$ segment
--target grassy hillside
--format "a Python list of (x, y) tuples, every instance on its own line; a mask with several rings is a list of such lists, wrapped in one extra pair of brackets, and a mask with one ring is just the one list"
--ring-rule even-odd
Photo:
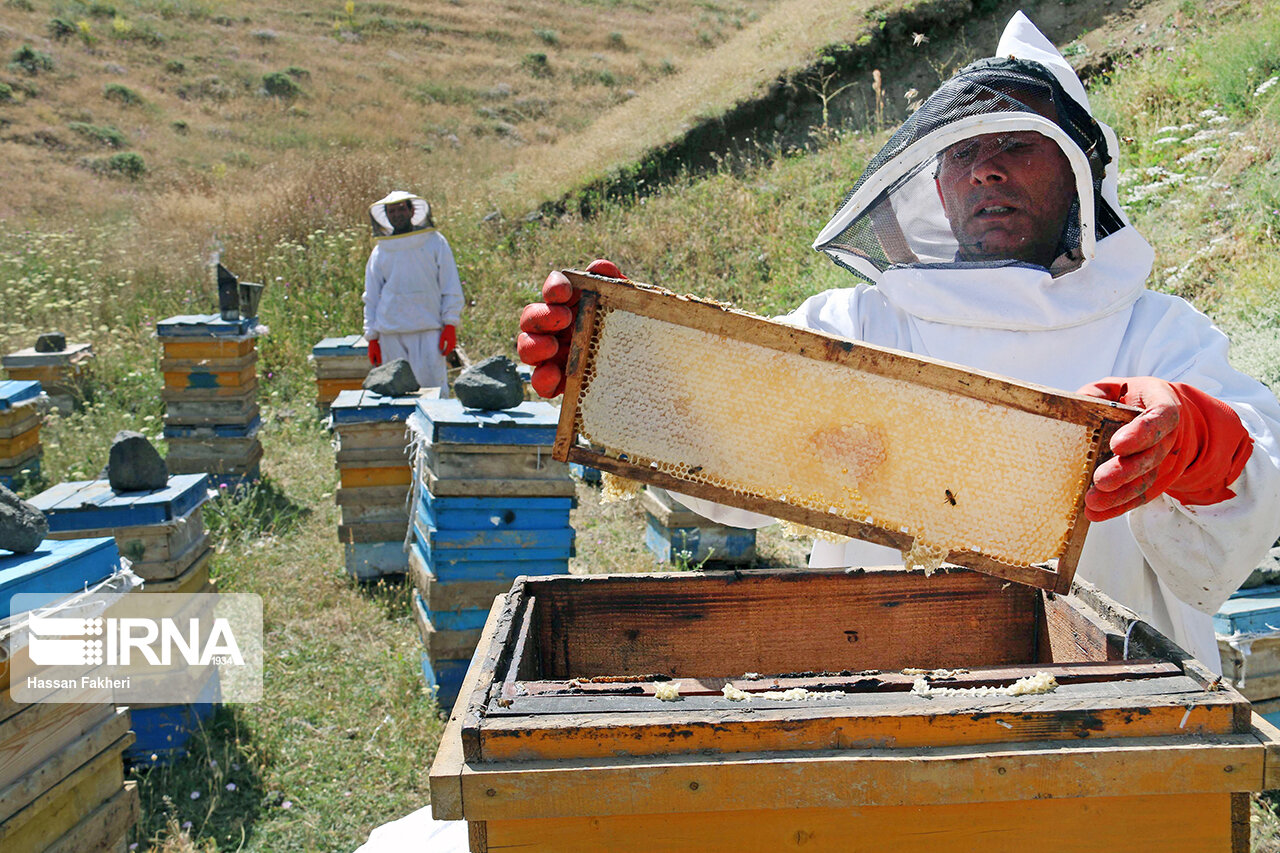
[[(140, 184), (100, 176), (76, 163), (102, 151), (38, 149), (8, 138), (5, 169), (46, 169), (2, 190), (65, 219), (0, 221), (0, 278), (8, 310), (0, 314), (0, 343), (12, 350), (48, 326), (93, 340), (100, 353), (95, 401), (82, 412), (48, 425), (45, 462), (52, 481), (89, 475), (101, 468), (112, 432), (125, 425), (160, 433), (158, 349), (150, 335), (155, 319), (181, 310), (207, 310), (212, 290), (196, 260), (218, 248), (234, 271), (267, 281), (261, 363), (267, 481), (246, 502), (217, 504), (211, 512), (221, 549), (214, 565), (223, 589), (261, 593), (268, 609), (267, 702), (228, 710), (192, 760), (144, 778), (143, 849), (352, 850), (374, 826), (426, 802), (426, 774), (441, 727), (416, 673), (416, 638), (403, 588), (360, 589), (342, 576), (332, 495), (336, 482), (326, 436), (312, 414), (307, 348), (322, 336), (359, 329), (359, 283), (369, 243), (354, 211), (402, 167), (391, 155), (330, 150), (329, 138), (357, 143), (380, 127), (407, 153), (416, 142), (389, 132), (438, 114), (481, 125), (491, 101), (428, 97), (411, 116), (322, 101), (339, 80), (374, 106), (387, 86), (414, 86), (416, 78), (395, 78), (386, 59), (429, 36), (405, 23), (396, 30), (370, 20), (467, 21), (428, 34), (453, 46), (438, 61), (455, 62), (446, 78), (476, 94), (512, 80), (514, 97), (610, 99), (618, 86), (572, 80), (598, 60), (632, 61), (637, 87), (665, 78), (661, 59), (672, 55), (676, 72), (765, 23), (771, 4), (588, 3), (531, 5), (545, 20), (467, 2), (409, 14), (409, 6), (267, 10), (246, 4), (122, 3), (111, 18), (84, 11), (98, 42), (36, 38), (60, 7), (8, 0), (0, 9), (8, 53), (27, 41), (55, 56), (55, 75), (77, 68), (69, 80), (10, 71), (0, 78), (37, 88), (0, 107), (0, 117), (47, 107), (45, 123), (70, 140), (69, 121), (118, 127), (147, 162), (188, 155), (214, 167), (150, 171)], [(534, 126), (549, 128), (548, 146), (575, 130), (583, 99), (520, 126), (525, 149), (492, 134), (459, 133), (461, 149), (433, 144), (444, 190), (442, 227), (457, 250), (470, 301), (461, 336), (472, 356), (510, 350), (517, 308), (534, 296), (546, 270), (608, 255), (635, 277), (771, 314), (849, 278), (807, 246), (886, 134), (874, 109), (848, 108), (805, 149), (780, 144), (711, 174), (687, 174), (642, 195), (606, 201), (594, 217), (484, 221), (488, 198), (464, 195), (470, 168), (511, 168), (538, 144)], [(1272, 271), (1280, 265), (1280, 82), (1280, 11), (1264, 0), (1248, 0), (1214, 11), (1185, 4), (1143, 21), (1142, 44), (1156, 45), (1094, 80), (1091, 98), (1122, 138), (1123, 195), (1131, 216), (1158, 250), (1154, 286), (1188, 297), (1234, 332), (1239, 365), (1280, 389), (1280, 298)], [(288, 62), (310, 71), (312, 83), (290, 106), (245, 84), (224, 103), (172, 99), (163, 61), (195, 55), (222, 58), (193, 74), (254, 80)], [(584, 491), (575, 571), (633, 570), (647, 565), (634, 508), (600, 506)], [(937, 52), (920, 54), (919, 68), (886, 76), (886, 126), (906, 112), (905, 89), (985, 47), (931, 32)], [(126, 84), (145, 98), (136, 108), (103, 98), (105, 64), (154, 54)], [(105, 33), (120, 16), (163, 32), (158, 46)], [(294, 121), (315, 137), (294, 151), (256, 146)], [(80, 86), (81, 107), (51, 107), (41, 99), (59, 86)], [(645, 133), (643, 112), (595, 132), (622, 138)], [(134, 194), (144, 233), (102, 188)], [(531, 52), (547, 53), (551, 78), (516, 71)], [(187, 109), (188, 136), (144, 148), (181, 118)], [(731, 16), (706, 40), (694, 34), (719, 12)], [(795, 549), (770, 541), (768, 559), (793, 562)], [(518, 29), (502, 51), (483, 32)], [(620, 148), (591, 167), (607, 170), (630, 155)], [(250, 152), (248, 166), (222, 159), (237, 149)], [(1086, 33), (1070, 52), (1079, 55), (1096, 42)], [(234, 129), (235, 138), (208, 136), (210, 126)], [(534, 29), (556, 29), (559, 47)], [(37, 132), (11, 123), (0, 134)]]
[(508, 163), (523, 146), (545, 144), (581, 127), (588, 118), (678, 70), (690, 59), (711, 50), (773, 6), (772, 0), (707, 0), (695, 4), (665, 0), (533, 0), (529, 2), (310, 2), (266, 5), (242, 0), (5, 0), (0, 9), (0, 150), (8, 174), (25, 176), (0, 190), (0, 218), (12, 219), (33, 212), (56, 216), (72, 197), (81, 216), (118, 212), (129, 191), (117, 182), (143, 181), (146, 195), (165, 189), (205, 195), (212, 188), (251, 191), (267, 168), (276, 173), (334, 151), (368, 152), (378, 158), (405, 158), (431, 187), (451, 187)]

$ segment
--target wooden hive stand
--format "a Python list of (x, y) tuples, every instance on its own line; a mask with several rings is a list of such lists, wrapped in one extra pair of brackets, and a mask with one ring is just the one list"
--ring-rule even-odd
[(33, 347), (20, 350), (4, 356), (0, 360), (10, 380), (39, 381), (54, 408), (63, 414), (70, 414), (78, 401), (83, 400), (91, 366), (95, 356), (90, 343), (70, 343), (64, 350), (56, 352), (39, 352)]
[(575, 487), (564, 463), (553, 460), (550, 453), (558, 416), (553, 406), (543, 402), (525, 402), (513, 409), (498, 412), (467, 409), (455, 399), (422, 400), (409, 422), (415, 445), (413, 533), (408, 559), (416, 591), (412, 610), (423, 642), (422, 671), (443, 709), (452, 706), (494, 596), (509, 589), (513, 578), (524, 573), (548, 574), (567, 573), (575, 539), (569, 516), (575, 501)]
[[(0, 849), (41, 853), (123, 849), (127, 834), (140, 817), (136, 782), (124, 780), (123, 755), (135, 741), (129, 708), (115, 706), (111, 693), (92, 686), (64, 688), (38, 686), (74, 674), (92, 677), (97, 667), (41, 667), (32, 662), (27, 645), (15, 646), (13, 635), (0, 628), (0, 642), (5, 652), (0, 661)], [(11, 595), (36, 592), (47, 615), (58, 616), (71, 596), (117, 575), (120, 561), (113, 541), (107, 537), (64, 541), (47, 540), (34, 554), (8, 556), (0, 550), (0, 620), (10, 630), (24, 623), (28, 611), (11, 608)], [(15, 699), (14, 685), (23, 699)]]
[(12, 489), (30, 478), (38, 477), (43, 446), (40, 441), (40, 430), (43, 423), (42, 387), (40, 382), (32, 380), (0, 380), (0, 484)]
[(313, 347), (308, 359), (313, 365), (317, 387), (317, 407), (323, 415), (327, 414), (331, 404), (341, 391), (359, 390), (371, 367), (368, 358), (368, 344), (360, 334), (338, 337), (326, 337)]
[(261, 424), (257, 402), (258, 388), (256, 339), (258, 327), (250, 320), (223, 321), (218, 314), (173, 316), (157, 324), (157, 334), (163, 349), (161, 368), (164, 378), (162, 397), (166, 404), (164, 435), (168, 446), (167, 465), (172, 473), (207, 473), (219, 485), (238, 486), (258, 478), (263, 449), (257, 434)]

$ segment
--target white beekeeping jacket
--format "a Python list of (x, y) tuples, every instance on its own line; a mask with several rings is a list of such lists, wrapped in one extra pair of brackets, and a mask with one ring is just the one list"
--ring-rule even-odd
[[(1076, 573), (1137, 613), (1213, 669), (1220, 668), (1211, 615), (1258, 564), (1280, 531), (1280, 403), (1265, 386), (1228, 366), (1226, 337), (1186, 301), (1144, 289), (1155, 253), (1124, 217), (1118, 203), (1116, 161), (1085, 164), (1078, 147), (1071, 161), (1082, 189), (1074, 226), (1081, 230), (1052, 269), (1025, 263), (947, 263), (945, 222), (913, 242), (909, 224), (924, 222), (921, 168), (929, 168), (925, 157), (916, 156), (912, 174), (898, 180), (865, 176), (814, 245), (871, 283), (818, 294), (781, 321), (947, 361), (1070, 392), (1108, 376), (1152, 376), (1196, 386), (1232, 406), (1254, 440), (1253, 455), (1232, 488), (1237, 497), (1215, 505), (1186, 507), (1165, 495), (1118, 518), (1091, 525)], [(1049, 69), (1069, 98), (1089, 110), (1082, 84), (1052, 46), (1020, 12), (1009, 24), (996, 55), (1031, 60)], [(901, 564), (898, 552), (858, 540), (841, 543), (816, 541), (810, 560), (813, 567)], [(773, 519), (684, 497), (691, 508), (723, 524), (757, 528)], [(1000, 114), (999, 121), (1026, 120), (1025, 127), (1059, 140), (1053, 128), (1036, 128), (1037, 116)], [(898, 154), (935, 130), (916, 128), (916, 135), (898, 143)], [(936, 129), (949, 146), (955, 143), (955, 123)], [(1116, 151), (1114, 133), (1099, 125), (1112, 153)], [(961, 120), (981, 124), (972, 114)]]
[(364, 299), (364, 333), (367, 338), (385, 333), (402, 334), (442, 328), (446, 325), (458, 325), (464, 300), (458, 270), (450, 247), (444, 236), (433, 228), (379, 239), (369, 257), (366, 268)]

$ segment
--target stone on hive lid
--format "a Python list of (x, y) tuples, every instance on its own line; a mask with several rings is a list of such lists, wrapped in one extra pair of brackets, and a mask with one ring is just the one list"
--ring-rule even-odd
[(523, 386), (514, 363), (506, 355), (495, 355), (476, 364), (464, 371), (454, 383), (454, 392), (459, 401), (468, 408), (488, 410), (504, 410), (516, 407), (524, 400)]
[(168, 471), (165, 462), (156, 450), (142, 434), (134, 431), (122, 430), (115, 436), (110, 451), (107, 474), (111, 487), (119, 492), (146, 491), (165, 488), (168, 482)]
[(66, 349), (66, 337), (64, 333), (55, 331), (42, 334), (37, 338), (34, 348), (37, 353), (46, 353), (61, 352)]
[(0, 548), (18, 554), (34, 553), (48, 533), (48, 523), (43, 513), (27, 502), (22, 500), (13, 492), (0, 484)]
[(420, 387), (407, 360), (397, 359), (372, 368), (363, 382), (363, 388), (383, 396), (396, 397), (404, 396), (417, 391)]

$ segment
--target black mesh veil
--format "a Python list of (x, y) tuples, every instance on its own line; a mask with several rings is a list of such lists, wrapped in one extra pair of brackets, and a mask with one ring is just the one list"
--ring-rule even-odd
[(1091, 253), (1093, 243), (1125, 225), (1120, 215), (1103, 197), (1102, 182), (1111, 156), (1102, 129), (1085, 108), (1066, 93), (1052, 72), (1038, 62), (1008, 58), (989, 58), (970, 64), (931, 95), (872, 159), (835, 215), (813, 244), (842, 266), (871, 281), (889, 267), (952, 264), (965, 261), (957, 238), (939, 200), (939, 191), (934, 179), (942, 156), (975, 138), (1000, 140), (1032, 132), (1053, 140), (1065, 154), (1075, 178), (1076, 194), (1059, 239), (1056, 260), (1047, 267), (1056, 274), (1074, 269)]

